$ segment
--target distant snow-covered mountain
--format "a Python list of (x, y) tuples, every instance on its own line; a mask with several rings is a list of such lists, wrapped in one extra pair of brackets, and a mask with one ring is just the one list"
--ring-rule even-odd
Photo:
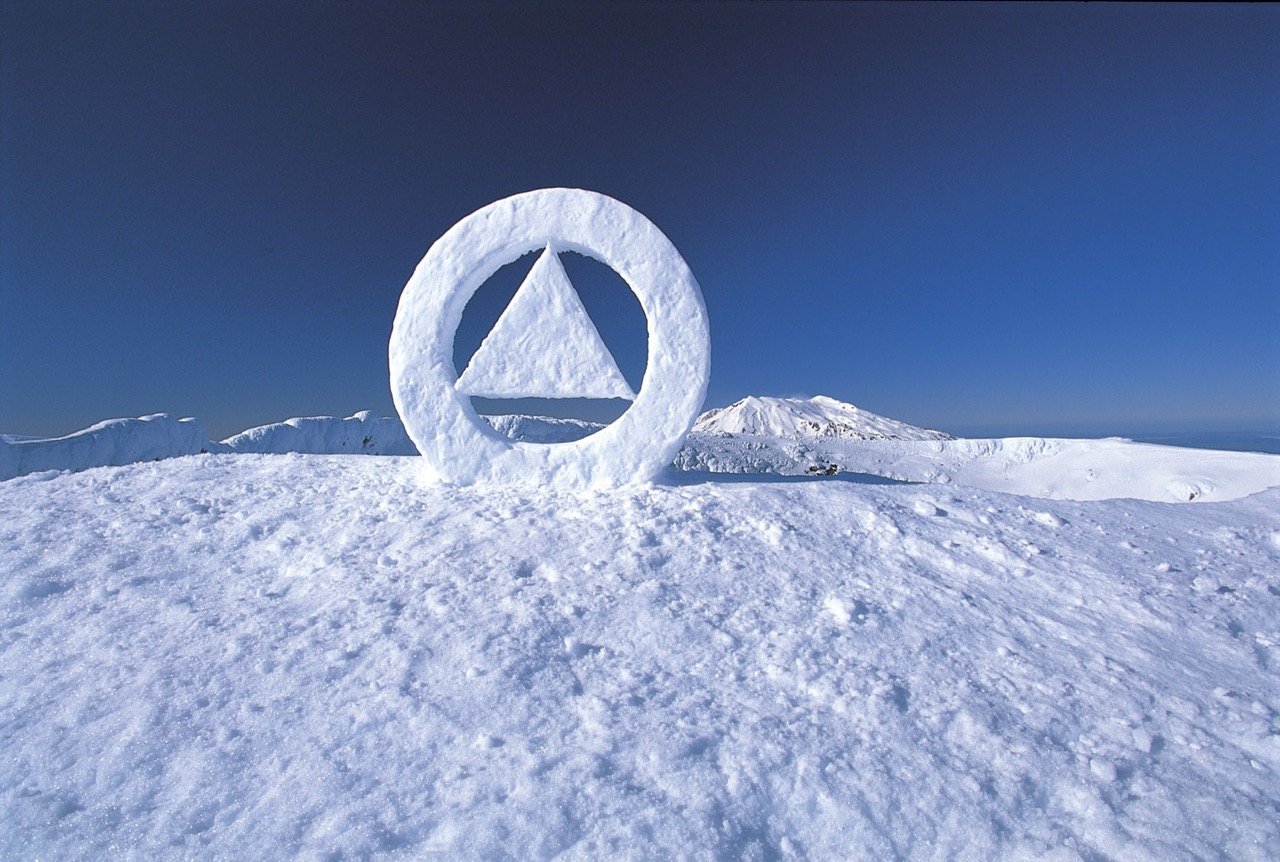
[(758, 396), (749, 396), (729, 406), (704, 412), (696, 421), (694, 430), (702, 433), (786, 437), (832, 437), (865, 440), (938, 440), (951, 439), (950, 435), (881, 416), (826, 396), (817, 396), (805, 399)]

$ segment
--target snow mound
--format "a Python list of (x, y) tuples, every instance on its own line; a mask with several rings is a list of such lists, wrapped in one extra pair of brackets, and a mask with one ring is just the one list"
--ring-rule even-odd
[(37, 472), (56, 470), (81, 470), (99, 466), (116, 466), (211, 451), (211, 444), (201, 423), (191, 418), (179, 419), (169, 414), (162, 413), (136, 418), (109, 419), (60, 438), (32, 438), (9, 436), (0, 439), (0, 480)]
[(229, 451), (240, 453), (279, 454), (289, 453), (328, 454), (411, 455), (418, 453), (398, 418), (377, 417), (370, 411), (361, 411), (344, 419), (333, 417), (301, 417), (249, 429), (222, 442)]
[(807, 399), (749, 396), (727, 407), (710, 410), (700, 416), (693, 427), (695, 431), (710, 434), (760, 435), (786, 437), (829, 437), (863, 439), (926, 440), (949, 439), (949, 435), (884, 417), (826, 396), (818, 396)]
[(0, 858), (258, 858), (1125, 859), (1276, 858), (1280, 839), (1280, 489), (1236, 501), (1186, 507), (1135, 501), (1069, 503), (967, 489), (822, 480), (695, 482), (570, 495), (537, 489), (422, 487), (414, 458), (209, 455), (0, 483)]
[(1194, 449), (1138, 443), (1122, 439), (1084, 440), (1040, 438), (917, 440), (869, 440), (710, 434), (693, 432), (675, 461), (676, 469), (722, 473), (758, 473), (788, 475), (862, 473), (903, 481), (964, 486), (1050, 499), (1089, 500), (1129, 498), (1168, 502), (1205, 502), (1235, 499), (1280, 485), (1280, 455)]

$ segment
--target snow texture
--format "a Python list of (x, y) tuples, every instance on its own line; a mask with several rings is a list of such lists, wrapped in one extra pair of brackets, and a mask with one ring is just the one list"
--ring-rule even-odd
[(467, 395), (494, 398), (620, 398), (634, 401), (635, 393), (626, 382), (578, 296), (551, 245), (546, 247), (494, 326), (478, 348), (457, 383), (457, 390)]
[(1280, 846), (1280, 488), (1233, 501), (1189, 506), (1125, 500), (1078, 503), (935, 485), (869, 484), (862, 476), (758, 479), (685, 472), (656, 485), (573, 494), (538, 488), (422, 486), (416, 459), (294, 455), (207, 455), (0, 482), (0, 858), (602, 859), (1277, 859)]
[(81, 470), (95, 466), (121, 465), (210, 451), (210, 444), (203, 426), (193, 418), (180, 419), (164, 413), (135, 418), (107, 420), (64, 437), (43, 439), (12, 437), (0, 441), (0, 480), (35, 472), (54, 470)]
[[(406, 285), (398, 307), (389, 346), (392, 393), (399, 415), (425, 462), (424, 477), (454, 484), (523, 483), (571, 488), (604, 487), (653, 480), (675, 457), (704, 400), (710, 365), (709, 330), (701, 293), (691, 272), (670, 241), (648, 219), (626, 205), (598, 193), (574, 189), (543, 189), (500, 200), (463, 219), (432, 245)], [(522, 254), (549, 246), (558, 251), (573, 251), (595, 258), (613, 269), (635, 293), (648, 320), (648, 358), (643, 384), (631, 407), (601, 432), (571, 443), (552, 445), (515, 441), (493, 430), (478, 417), (467, 396), (458, 390), (453, 358), (454, 335), (467, 300), (494, 271)], [(537, 325), (526, 348), (547, 351), (558, 336), (554, 326)]]
[(756, 396), (749, 396), (727, 407), (709, 410), (698, 418), (693, 430), (705, 433), (813, 437), (841, 437), (857, 439), (885, 439), (918, 440), (949, 439), (949, 435), (884, 417), (826, 396), (803, 399)]

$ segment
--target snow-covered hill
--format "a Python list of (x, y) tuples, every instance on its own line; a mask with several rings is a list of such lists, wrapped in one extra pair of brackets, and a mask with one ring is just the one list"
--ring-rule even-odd
[(194, 419), (179, 419), (168, 414), (156, 414), (138, 418), (110, 419), (60, 438), (38, 438), (10, 435), (0, 436), (0, 480), (35, 472), (54, 470), (81, 470), (96, 466), (113, 466), (207, 452), (213, 449), (202, 425)]
[(831, 437), (857, 439), (926, 440), (949, 439), (949, 435), (884, 417), (826, 396), (818, 396), (807, 399), (749, 396), (727, 407), (709, 410), (700, 416), (694, 426), (694, 430), (702, 433), (788, 437)]
[(231, 454), (19, 477), (0, 486), (0, 858), (715, 859), (1274, 859), (1280, 848), (1280, 488), (1235, 501), (1191, 506), (1120, 500), (1075, 504), (944, 485), (866, 484), (855, 474), (816, 479), (675, 473), (657, 486), (570, 495), (540, 489), (423, 487), (415, 478), (418, 458)]

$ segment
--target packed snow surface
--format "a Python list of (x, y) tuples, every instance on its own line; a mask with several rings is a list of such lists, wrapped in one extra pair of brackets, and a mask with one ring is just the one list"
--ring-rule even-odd
[(694, 430), (705, 433), (744, 435), (831, 437), (862, 439), (927, 440), (948, 439), (949, 435), (891, 419), (826, 396), (818, 396), (807, 399), (749, 396), (727, 407), (712, 409), (701, 415), (694, 425)]
[(1079, 503), (845, 475), (816, 479), (676, 473), (657, 485), (572, 495), (539, 489), (422, 487), (413, 457), (205, 455), (0, 482), (0, 858), (349, 858), (1270, 859), (1280, 852), (1280, 488), (1240, 500), (1191, 506), (1125, 500)]

